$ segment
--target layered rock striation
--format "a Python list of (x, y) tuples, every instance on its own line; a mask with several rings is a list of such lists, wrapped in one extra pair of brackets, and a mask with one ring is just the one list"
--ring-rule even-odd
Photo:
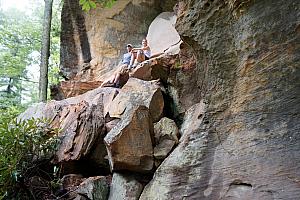
[[(66, 177), (75, 177), (76, 192), (72, 195), (79, 199), (80, 195), (93, 199), (141, 199), (145, 200), (184, 199), (222, 199), (226, 200), (243, 199), (269, 200), (274, 199), (297, 199), (300, 195), (299, 181), (300, 177), (299, 115), (300, 110), (299, 25), (300, 6), (293, 0), (278, 1), (264, 0), (260, 1), (244, 0), (204, 0), (198, 1), (184, 0), (179, 2), (175, 8), (177, 16), (176, 29), (174, 27), (174, 14), (164, 13), (156, 18), (150, 27), (148, 36), (150, 41), (159, 41), (155, 27), (159, 27), (169, 19), (168, 27), (174, 35), (153, 48), (159, 52), (167, 47), (168, 51), (158, 53), (156, 57), (142, 63), (129, 73), (129, 80), (121, 89), (111, 88), (98, 88), (78, 96), (59, 101), (52, 101), (27, 110), (19, 117), (24, 118), (32, 116), (49, 118), (53, 127), (61, 127), (62, 141), (55, 160), (67, 168), (66, 174), (78, 173)], [(122, 22), (138, 7), (144, 9), (151, 7), (149, 18), (153, 19), (158, 5), (155, 1), (120, 1), (112, 11), (94, 10), (90, 16), (84, 15), (87, 37), (94, 41), (101, 36), (106, 46), (111, 41), (116, 39), (114, 30), (121, 31)], [(116, 61), (119, 54), (109, 47), (106, 52), (94, 50), (104, 44), (93, 42), (89, 64), (83, 66), (80, 71), (65, 67), (66, 76), (76, 74), (71, 81), (98, 81), (106, 69), (109, 74), (113, 72), (105, 64)], [(92, 15), (106, 20), (98, 24), (117, 27), (104, 29), (97, 34), (91, 19)], [(93, 174), (82, 173), (93, 163)], [(77, 66), (85, 62), (83, 54), (81, 61), (68, 66)], [(119, 41), (124, 44), (127, 37), (124, 33)], [(83, 163), (82, 168), (74, 171), (78, 163)], [(101, 54), (101, 61), (97, 61), (95, 54)], [(64, 47), (73, 48), (67, 41)], [(69, 183), (64, 189), (72, 188)], [(73, 90), (74, 95), (80, 94)], [(65, 6), (70, 5), (66, 0)], [(172, 1), (165, 1), (166, 5)], [(117, 14), (111, 14), (117, 10)]]
[(206, 108), (194, 116), (189, 116), (190, 110), (185, 114), (181, 140), (178, 146), (156, 171), (153, 178), (141, 195), (141, 199), (274, 199), (296, 199), (300, 197), (299, 181), (300, 146), (299, 125), (300, 78), (299, 57), (299, 14), (299, 6), (293, 1), (217, 1), (204, 1), (182, 1), (184, 5), (177, 22), (176, 28), (184, 41), (197, 58), (196, 66), (187, 72), (177, 72), (171, 84), (181, 112), (185, 111), (190, 105), (196, 111), (201, 105), (195, 104), (203, 100)]
[[(77, 0), (68, 0), (63, 3), (62, 18), (61, 49), (61, 72), (66, 80), (57, 85), (52, 87), (52, 97), (57, 100), (75, 96), (82, 94), (88, 91), (99, 87), (104, 80), (113, 74), (121, 60), (123, 53), (126, 53), (126, 44), (130, 43), (136, 47), (140, 47), (142, 39), (147, 36), (153, 48), (153, 53), (159, 54), (170, 47), (172, 43), (178, 43), (180, 38), (174, 27), (176, 17), (173, 12), (165, 12), (158, 16), (161, 11), (171, 11), (176, 1), (172, 0), (165, 0), (161, 1), (155, 0), (148, 1), (136, 0), (117, 1), (113, 7), (109, 8), (103, 8), (99, 7), (86, 13), (82, 11)], [(160, 29), (159, 35), (164, 37), (157, 40), (155, 33)], [(148, 26), (152, 24), (148, 34)], [(156, 27), (164, 27), (163, 29)], [(152, 21), (157, 16), (156, 20)]]

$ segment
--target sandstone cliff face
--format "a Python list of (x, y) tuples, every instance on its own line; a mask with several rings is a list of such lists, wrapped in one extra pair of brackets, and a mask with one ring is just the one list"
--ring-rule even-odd
[(299, 181), (300, 175), (299, 115), (300, 109), (299, 26), (299, 4), (292, 0), (278, 1), (265, 0), (259, 1), (210, 0), (192, 1), (186, 0), (184, 8), (179, 12), (180, 16), (177, 22), (177, 28), (183, 40), (194, 54), (197, 60), (195, 67), (186, 72), (177, 72), (172, 78), (173, 96), (179, 103), (181, 112), (186, 111), (188, 107), (203, 100), (203, 111), (197, 114), (190, 112), (185, 114), (185, 119), (196, 121), (198, 118), (198, 123), (188, 126), (189, 122), (185, 122), (187, 128), (182, 130), (180, 144), (155, 172), (153, 180), (148, 184), (142, 194), (141, 199), (270, 199), (298, 199), (300, 195)]
[(126, 51), (125, 44), (130, 43), (140, 46), (142, 40), (147, 34), (148, 27), (152, 21), (163, 9), (170, 12), (176, 1), (142, 0), (125, 0), (117, 1), (115, 5), (111, 8), (97, 8), (86, 13), (82, 11), (77, 0), (66, 0), (63, 5), (62, 16), (61, 52), (61, 70), (65, 77), (70, 78), (74, 77), (81, 69), (82, 63), (91, 63), (92, 73), (86, 78), (90, 81), (108, 72), (119, 63), (122, 55)]
[[(81, 193), (89, 197), (96, 191), (102, 191), (99, 198), (119, 199), (166, 200), (173, 199), (248, 200), (298, 199), (300, 195), (300, 124), (300, 73), (299, 60), (300, 6), (291, 0), (257, 0), (182, 0), (176, 8), (177, 17), (176, 28), (183, 42), (179, 50), (168, 52), (141, 64), (129, 74), (131, 78), (121, 89), (107, 88), (98, 88), (79, 96), (60, 101), (53, 101), (28, 110), (21, 117), (25, 118), (30, 116), (51, 118), (53, 127), (61, 127), (65, 136), (57, 154), (59, 163), (72, 165), (67, 173), (82, 173), (71, 177), (83, 177), (89, 179), (76, 178), (76, 185), (80, 184), (74, 195)], [(86, 65), (78, 66), (85, 59), (69, 65), (77, 76), (67, 83), (72, 90), (72, 84), (91, 90), (94, 86), (86, 87), (104, 76), (100, 75), (110, 68), (102, 63), (117, 62), (120, 52), (114, 53), (111, 43), (125, 43), (126, 34), (117, 42), (114, 33), (125, 29), (117, 30), (115, 26), (120, 26), (134, 7), (156, 7), (158, 2), (150, 1), (120, 1), (116, 8), (123, 10), (109, 18), (105, 18), (110, 11), (93, 11), (95, 16), (107, 21), (101, 21), (103, 29), (98, 33), (92, 23), (92, 16), (84, 15), (87, 37), (91, 42), (89, 47), (92, 61)], [(85, 50), (73, 47), (67, 40), (65, 46), (79, 52), (67, 51), (68, 55), (80, 56), (80, 51), (87, 55)], [(174, 22), (170, 13), (165, 13), (156, 19), (154, 25), (165, 23), (165, 17)], [(76, 168), (74, 161), (81, 161), (82, 167), (76, 171), (71, 167)], [(102, 45), (107, 45), (106, 52), (98, 50)], [(96, 61), (96, 54), (106, 62)], [(84, 174), (87, 167), (93, 174)], [(100, 35), (102, 43), (95, 42)], [(169, 5), (170, 1), (165, 1), (165, 6)], [(155, 36), (152, 41), (160, 41)], [(89, 175), (101, 177), (88, 178)], [(111, 172), (108, 172), (108, 160)], [(64, 29), (63, 34), (67, 33), (68, 29)], [(94, 165), (92, 171), (90, 163)], [(70, 96), (79, 94), (75, 92)]]
[(109, 77), (116, 69), (121, 60), (123, 53), (126, 53), (126, 44), (130, 43), (135, 46), (139, 47), (143, 38), (147, 36), (148, 27), (154, 18), (162, 11), (172, 11), (177, 0), (125, 0), (117, 1), (115, 5), (111, 8), (103, 8), (99, 7), (86, 13), (82, 11), (78, 0), (66, 0), (63, 5), (62, 16), (61, 51), (61, 71), (63, 75), (68, 81), (64, 81), (51, 89), (53, 98), (57, 100), (79, 95), (96, 88), (101, 85), (102, 81)]

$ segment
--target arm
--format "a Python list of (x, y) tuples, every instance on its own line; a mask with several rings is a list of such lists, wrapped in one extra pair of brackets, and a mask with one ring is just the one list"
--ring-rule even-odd
[(148, 46), (140, 48), (133, 48), (132, 51), (143, 50), (149, 50), (151, 48)]

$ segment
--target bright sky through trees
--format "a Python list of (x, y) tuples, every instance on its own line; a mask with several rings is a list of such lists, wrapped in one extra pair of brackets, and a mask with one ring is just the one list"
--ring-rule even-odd
[[(33, 7), (34, 0), (0, 0), (0, 7), (5, 11), (9, 10), (10, 9), (17, 9), (21, 11), (27, 13), (25, 14), (31, 15), (32, 13), (32, 9), (29, 9)], [(39, 65), (37, 64), (35, 65), (31, 65), (31, 66), (27, 68), (29, 77), (34, 81), (37, 82), (39, 78), (39, 72), (38, 74), (39, 69)], [(39, 56), (35, 51), (32, 55), (35, 57)]]
[(31, 11), (30, 7), (33, 2), (29, 0), (0, 0), (0, 5), (3, 10), (7, 10), (11, 8), (15, 8), (26, 13), (30, 12)]
[[(10, 80), (16, 80), (20, 82), (17, 88), (13, 87), (14, 91), (19, 91), (18, 94), (21, 94), (21, 103), (27, 103), (34, 102), (36, 98), (35, 92), (38, 92), (38, 88), (40, 57), (40, 47), (41, 43), (42, 23), (44, 4), (44, 0), (0, 0), (0, 47), (3, 47), (0, 53), (0, 64), (5, 67), (0, 68), (0, 106), (1, 104), (1, 95), (6, 93), (7, 88), (10, 88)], [(49, 79), (50, 84), (56, 84), (59, 80), (59, 52), (60, 20), (61, 0), (54, 0), (54, 14), (52, 19), (53, 23), (53, 27), (51, 33), (51, 46), (50, 67), (49, 65), (50, 75)], [(12, 74), (16, 68), (19, 70), (20, 74)], [(32, 88), (27, 87), (28, 83), (32, 85)], [(16, 98), (11, 95), (12, 100)], [(12, 39), (17, 38), (17, 44), (15, 40)], [(17, 52), (15, 56), (13, 50)], [(22, 59), (19, 63), (18, 59)], [(11, 48), (12, 45), (15, 48)], [(5, 100), (4, 102), (9, 102)]]

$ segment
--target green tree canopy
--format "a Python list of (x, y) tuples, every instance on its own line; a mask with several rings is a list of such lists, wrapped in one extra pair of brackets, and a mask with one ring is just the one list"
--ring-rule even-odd
[(80, 5), (82, 6), (82, 10), (86, 11), (90, 11), (88, 10), (93, 9), (97, 7), (97, 6), (104, 7), (112, 7), (117, 0), (79, 0)]
[[(31, 76), (27, 73), (34, 71), (34, 73), (38, 74), (37, 68), (40, 61), (41, 37), (42, 26), (43, 8), (42, 1), (32, 0), (31, 11), (26, 14), (23, 12), (16, 9), (4, 10), (6, 11), (0, 9), (0, 86), (0, 109), (6, 109), (11, 106), (17, 106), (25, 103), (37, 102), (38, 84), (38, 80), (33, 80)], [(60, 24), (61, 0), (55, 0), (53, 7), (53, 16), (52, 21), (53, 25), (51, 31), (51, 53), (49, 63), (49, 80), (50, 84), (57, 83), (60, 79), (58, 75), (59, 70), (60, 32)]]
[(30, 82), (30, 80), (28, 79), (26, 67), (32, 65), (35, 61), (33, 53), (39, 50), (40, 46), (40, 26), (38, 21), (29, 17), (24, 13), (17, 10), (13, 9), (5, 12), (1, 11), (2, 19), (1, 17), (0, 34), (0, 102), (1, 108), (5, 108), (10, 105), (19, 105), (21, 102), (21, 92), (26, 89), (22, 86), (22, 81)]

